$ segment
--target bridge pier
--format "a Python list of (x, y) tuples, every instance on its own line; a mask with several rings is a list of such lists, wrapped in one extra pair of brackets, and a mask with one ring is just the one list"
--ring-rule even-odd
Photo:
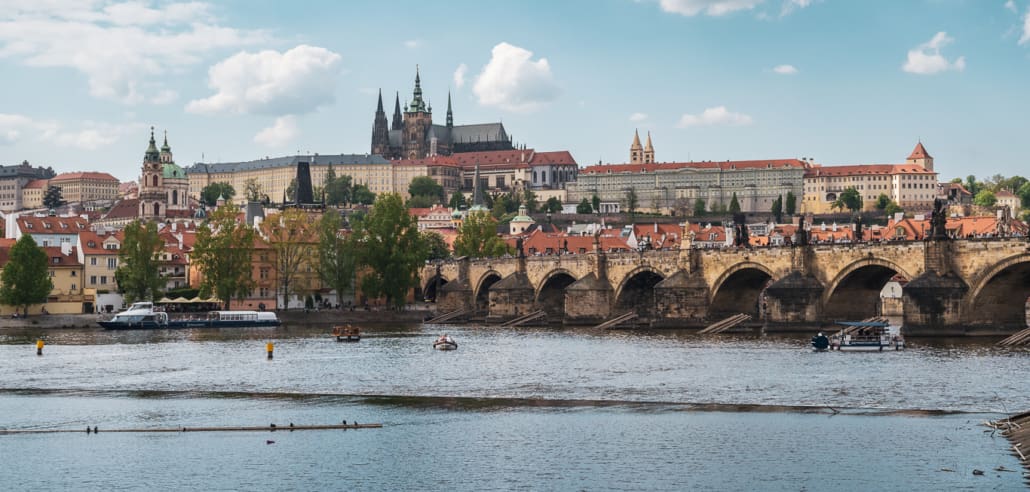
[(612, 315), (611, 308), (614, 303), (614, 291), (606, 278), (600, 279), (592, 272), (565, 288), (565, 312), (564, 323), (569, 324), (598, 324), (608, 319)]
[(533, 286), (525, 272), (519, 271), (508, 276), (492, 285), (489, 292), (489, 306), (486, 321), (490, 323), (499, 323), (513, 319), (519, 316), (527, 314), (533, 310), (535, 293)]
[(473, 291), (466, 280), (460, 279), (455, 281), (449, 282), (442, 286), (437, 294), (436, 306), (437, 314), (442, 314), (460, 310), (468, 310), (473, 308), (474, 303)]
[(936, 272), (930, 271), (918, 276), (903, 287), (902, 291), (904, 311), (904, 326), (907, 333), (915, 335), (923, 334), (942, 335), (965, 335), (967, 330), (963, 327), (961, 307), (969, 288), (963, 280), (953, 275), (940, 275)]
[(656, 317), (652, 326), (659, 327), (680, 327), (703, 326), (709, 313), (709, 302), (710, 290), (702, 275), (698, 273), (691, 275), (682, 269), (655, 285)]
[(811, 276), (803, 275), (798, 271), (793, 271), (782, 278), (772, 283), (765, 291), (765, 303), (764, 310), (767, 328), (774, 331), (778, 328), (784, 329), (791, 325), (790, 329), (797, 329), (797, 325), (809, 324), (814, 325), (819, 324), (821, 320), (821, 299), (825, 290), (821, 282)]

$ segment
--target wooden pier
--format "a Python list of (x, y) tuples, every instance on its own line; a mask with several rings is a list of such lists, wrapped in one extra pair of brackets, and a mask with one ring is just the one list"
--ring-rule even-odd
[(513, 319), (501, 324), (500, 327), (505, 328), (520, 326), (527, 323), (541, 320), (546, 317), (546, 312), (543, 310), (538, 310)]
[(1002, 346), (1011, 346), (1022, 345), (1030, 343), (1030, 328), (1027, 328), (1012, 335), (998, 342), (997, 345)]
[(471, 311), (466, 309), (457, 310), (442, 314), (425, 321), (423, 322), (426, 324), (436, 324), (449, 322), (454, 321), (459, 318), (467, 315), (471, 313)]
[(634, 311), (630, 311), (607, 321), (596, 326), (595, 325), (595, 329), (610, 329), (620, 324), (636, 319), (639, 315)]
[(44, 434), (67, 433), (165, 433), (188, 432), (286, 432), (308, 430), (350, 430), (380, 428), (384, 425), (377, 423), (357, 424), (359, 423), (344, 424), (295, 425), (291, 423), (286, 425), (271, 424), (267, 426), (212, 426), (157, 428), (123, 428), (101, 429), (97, 426), (80, 429), (0, 429), (0, 435), (17, 434)]
[(1023, 475), (1027, 485), (1030, 486), (1030, 411), (1012, 415), (1004, 419), (990, 422), (984, 422), (987, 426), (997, 430), (1012, 443), (1012, 454), (1018, 458), (1023, 466), (1026, 470)]
[(712, 324), (698, 332), (698, 334), (719, 334), (737, 326), (751, 319), (750, 315), (742, 313), (729, 317)]

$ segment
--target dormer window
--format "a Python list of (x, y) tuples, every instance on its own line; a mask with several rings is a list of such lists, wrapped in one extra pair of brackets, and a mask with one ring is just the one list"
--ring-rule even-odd
[(44, 224), (44, 228), (47, 229), (51, 229), (52, 227), (52, 226), (49, 222), (45, 222)]
[(91, 240), (87, 242), (87, 246), (92, 248), (95, 247), (96, 247), (96, 245), (95, 241)]

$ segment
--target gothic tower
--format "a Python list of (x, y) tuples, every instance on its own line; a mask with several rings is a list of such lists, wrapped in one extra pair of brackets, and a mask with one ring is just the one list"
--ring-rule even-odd
[(377, 155), (388, 156), (390, 152), (389, 143), (389, 131), (387, 119), (384, 111), (381, 90), (378, 99), (378, 104), (375, 116), (372, 134), (371, 154)]
[(399, 91), (395, 96), (395, 107), (392, 119), (391, 130), (403, 130), (403, 120), (399, 100)]
[[(166, 210), (166, 197), (163, 187), (163, 172), (162, 153), (157, 149), (152, 126), (149, 144), (144, 157), (139, 188), (139, 217), (144, 220), (163, 220)], [(171, 157), (170, 147), (166, 152), (167, 158)]]
[(451, 103), (451, 95), (448, 91), (448, 99), (446, 117), (446, 125), (448, 129), (453, 128), (453, 115)]
[(652, 143), (650, 132), (648, 132), (647, 137), (646, 143), (644, 147), (643, 156), (643, 163), (655, 163), (654, 149)]
[(638, 132), (635, 130), (634, 138), (630, 148), (630, 164), (638, 164), (642, 162), (643, 154)]
[(412, 100), (407, 107), (404, 116), (404, 127), (402, 140), (404, 149), (403, 157), (410, 159), (418, 159), (426, 157), (429, 151), (427, 144), (427, 135), (432, 123), (431, 106), (427, 106), (422, 97), (422, 90), (420, 84), (420, 75), (417, 67)]

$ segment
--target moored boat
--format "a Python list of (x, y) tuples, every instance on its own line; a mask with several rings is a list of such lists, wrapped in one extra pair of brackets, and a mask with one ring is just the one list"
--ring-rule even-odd
[(144, 329), (167, 328), (169, 323), (169, 318), (166, 312), (155, 311), (152, 302), (137, 302), (132, 304), (129, 308), (117, 314), (109, 320), (99, 321), (98, 324), (106, 329)]
[(820, 332), (812, 338), (811, 343), (814, 351), (827, 351), (830, 347), (830, 339), (824, 333)]
[(356, 327), (348, 324), (346, 325), (339, 325), (335, 326), (332, 333), (338, 342), (355, 342), (360, 341), (360, 330)]
[(848, 351), (871, 351), (900, 350), (905, 349), (905, 342), (899, 326), (895, 326), (883, 321), (853, 321), (836, 323), (845, 327), (829, 338), (829, 350)]
[(189, 316), (174, 318), (170, 318), (166, 312), (155, 310), (152, 302), (138, 302), (133, 304), (126, 310), (117, 314), (110, 320), (98, 321), (98, 324), (106, 329), (151, 329), (174, 328), (210, 328), (233, 327), (275, 327), (281, 324), (274, 312), (256, 311), (213, 311), (204, 316), (194, 318)]
[(433, 343), (433, 348), (439, 350), (457, 350), (458, 345), (449, 335), (445, 334), (438, 338)]

